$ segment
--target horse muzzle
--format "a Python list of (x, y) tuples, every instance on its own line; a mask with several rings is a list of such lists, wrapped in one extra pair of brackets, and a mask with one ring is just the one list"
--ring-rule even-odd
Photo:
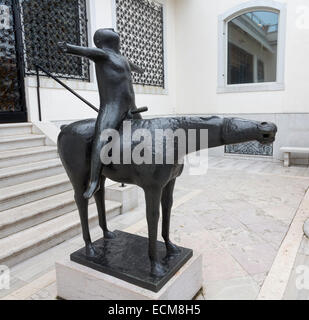
[(274, 123), (268, 122), (262, 122), (258, 124), (258, 136), (259, 136), (257, 140), (262, 144), (269, 144), (275, 141), (275, 139), (277, 131), (277, 127)]

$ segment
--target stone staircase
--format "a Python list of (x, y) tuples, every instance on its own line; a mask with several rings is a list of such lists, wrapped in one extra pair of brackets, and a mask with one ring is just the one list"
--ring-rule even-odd
[[(8, 124), (0, 125), (0, 265), (12, 266), (45, 250), (73, 237), (81, 232), (78, 212), (74, 201), (72, 187), (57, 154), (57, 146), (46, 146), (46, 136), (39, 134), (34, 134), (32, 123), (23, 123), (21, 124)], [(110, 218), (121, 213), (121, 203), (106, 200), (107, 217)], [(96, 207), (92, 198), (89, 207), (89, 218), (90, 226), (97, 223), (97, 212)]]

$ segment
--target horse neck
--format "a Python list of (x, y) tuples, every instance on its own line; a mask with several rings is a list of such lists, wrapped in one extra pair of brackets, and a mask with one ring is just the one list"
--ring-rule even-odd
[[(212, 116), (214, 117), (191, 117), (175, 118), (173, 129), (181, 129), (185, 131), (188, 143), (190, 143), (190, 139), (196, 139), (196, 151), (204, 149), (216, 147), (220, 146), (224, 144), (222, 137), (222, 133), (224, 120), (223, 118)], [(189, 153), (190, 148), (188, 148)]]

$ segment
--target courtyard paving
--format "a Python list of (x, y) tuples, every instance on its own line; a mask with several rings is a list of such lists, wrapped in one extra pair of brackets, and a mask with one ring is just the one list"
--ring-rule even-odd
[[(211, 156), (208, 161), (209, 169), (205, 175), (191, 176), (185, 168), (183, 175), (177, 181), (171, 223), (171, 238), (176, 244), (191, 248), (203, 254), (203, 266), (204, 292), (197, 299), (256, 299), (272, 267), (284, 239), (309, 187), (309, 168), (296, 166), (284, 169), (281, 163), (256, 159), (241, 159), (233, 157), (216, 158)], [(54, 263), (84, 245), (80, 235), (16, 266), (11, 269), (11, 290), (0, 290), (0, 297), (4, 299), (56, 299)], [(297, 286), (299, 271), (299, 265), (309, 267), (309, 241), (304, 237), (297, 254), (292, 272), (289, 277), (284, 296), (285, 299), (309, 299), (309, 289)], [(134, 210), (109, 221), (110, 229), (124, 230), (142, 235), (147, 235), (143, 195), (140, 189), (140, 206)], [(94, 240), (101, 236), (100, 228), (93, 228), (92, 233)]]

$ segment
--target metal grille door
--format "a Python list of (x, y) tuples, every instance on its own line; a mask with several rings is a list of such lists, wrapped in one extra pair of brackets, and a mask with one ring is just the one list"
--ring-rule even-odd
[(27, 121), (24, 90), (24, 76), (22, 52), (22, 45), (20, 21), (18, 6), (18, 2), (15, 0), (0, 0), (0, 123), (11, 122), (20, 122)]

